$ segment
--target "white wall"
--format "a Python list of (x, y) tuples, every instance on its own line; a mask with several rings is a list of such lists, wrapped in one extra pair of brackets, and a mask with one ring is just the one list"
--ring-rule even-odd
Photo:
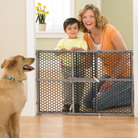
[(121, 35), (122, 36), (124, 41), (126, 45), (128, 50), (133, 50), (133, 0), (102, 0), (101, 3), (102, 14), (109, 18), (109, 20), (110, 24), (111, 24), (120, 31)]
[[(0, 3), (0, 65), (3, 61), (3, 60), (9, 57), (14, 55), (19, 54), (26, 56), (27, 52), (26, 54), (27, 47), (26, 42), (26, 4), (25, 0), (14, 0), (14, 2), (9, 0), (1, 0)], [(0, 78), (2, 74), (2, 70), (0, 70)]]
[[(27, 56), (27, 52), (26, 37), (26, 1), (24, 0), (16, 0), (12, 1), (8, 0), (0, 0), (0, 66), (4, 59), (6, 59), (10, 57), (10, 56), (19, 55)], [(0, 69), (0, 79), (4, 70)], [(25, 90), (27, 91), (27, 84), (25, 80), (24, 82), (25, 86)]]

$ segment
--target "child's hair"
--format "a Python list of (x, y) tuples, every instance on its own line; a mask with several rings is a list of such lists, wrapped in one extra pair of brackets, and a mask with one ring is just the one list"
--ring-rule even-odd
[(64, 21), (63, 26), (63, 27), (65, 31), (68, 25), (73, 25), (71, 24), (77, 23), (78, 25), (79, 30), (80, 29), (80, 25), (79, 21), (75, 18), (68, 18)]

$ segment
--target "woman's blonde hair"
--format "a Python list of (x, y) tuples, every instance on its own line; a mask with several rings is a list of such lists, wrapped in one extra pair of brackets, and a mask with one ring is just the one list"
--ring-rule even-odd
[(97, 7), (92, 4), (88, 4), (86, 5), (82, 8), (79, 10), (78, 20), (80, 23), (80, 31), (86, 33), (84, 32), (89, 32), (85, 26), (84, 25), (82, 21), (82, 17), (84, 13), (88, 10), (92, 10), (94, 13), (94, 17), (96, 20), (96, 24), (98, 29), (101, 30), (106, 26), (106, 24), (110, 23), (109, 22), (108, 18), (107, 18), (101, 14), (101, 13)]

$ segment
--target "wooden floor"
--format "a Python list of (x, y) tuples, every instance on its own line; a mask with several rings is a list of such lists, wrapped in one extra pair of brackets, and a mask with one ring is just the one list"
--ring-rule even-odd
[(30, 117), (21, 117), (20, 132), (20, 138), (138, 138), (138, 118), (136, 118), (132, 116), (83, 116), (63, 115), (38, 115), (40, 116)]

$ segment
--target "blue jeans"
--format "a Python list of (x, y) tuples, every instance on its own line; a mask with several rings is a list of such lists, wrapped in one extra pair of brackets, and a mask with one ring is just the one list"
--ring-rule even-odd
[[(115, 83), (110, 86), (110, 90), (109, 91), (105, 90), (105, 92), (99, 92), (99, 91), (101, 87), (105, 81), (100, 81), (102, 82), (98, 83), (98, 92), (99, 93), (95, 94), (95, 83), (92, 84), (88, 89), (84, 95), (82, 99), (82, 103), (87, 107), (91, 108), (97, 108), (95, 107), (96, 105), (98, 110), (108, 109), (107, 108), (123, 106), (131, 105), (131, 82), (125, 81), (115, 81)], [(110, 76), (104, 75), (104, 78), (110, 78)], [(129, 79), (129, 77), (124, 77), (124, 79)]]

